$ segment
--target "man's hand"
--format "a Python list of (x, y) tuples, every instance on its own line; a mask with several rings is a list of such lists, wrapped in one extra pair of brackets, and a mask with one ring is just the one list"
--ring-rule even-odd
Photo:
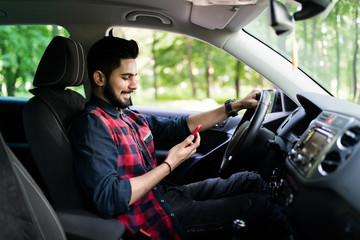
[(261, 92), (261, 90), (256, 88), (255, 88), (247, 95), (242, 99), (232, 103), (232, 107), (234, 111), (239, 111), (243, 109), (255, 108), (258, 104), (260, 98)]
[(169, 174), (169, 169), (170, 167), (170, 172), (196, 152), (196, 148), (200, 146), (200, 136), (197, 132), (195, 142), (193, 142), (195, 136), (191, 135), (182, 142), (173, 147), (168, 153), (166, 160), (166, 164), (161, 164), (147, 173), (129, 179), (131, 187), (131, 196), (130, 200), (128, 204), (129, 206), (138, 200), (148, 192), (165, 177)]
[(170, 164), (171, 168), (174, 169), (196, 152), (196, 150), (200, 145), (200, 135), (201, 134), (197, 133), (195, 142), (193, 142), (194, 138), (194, 136), (192, 135), (188, 136), (184, 141), (176, 145), (171, 149), (169, 151), (167, 155), (167, 157), (165, 161), (169, 164)]

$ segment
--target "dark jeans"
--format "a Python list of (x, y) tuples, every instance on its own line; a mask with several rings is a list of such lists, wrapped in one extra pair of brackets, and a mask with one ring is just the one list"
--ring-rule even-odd
[[(164, 198), (176, 214), (179, 221), (186, 232), (195, 239), (197, 238), (208, 239), (223, 239), (226, 234), (230, 237), (232, 232), (232, 224), (235, 219), (240, 219), (245, 221), (247, 226), (246, 235), (249, 235), (249, 239), (268, 237), (282, 237), (286, 231), (287, 225), (285, 216), (282, 212), (280, 207), (273, 204), (270, 200), (270, 191), (267, 185), (259, 175), (253, 172), (241, 172), (233, 175), (227, 179), (215, 178), (202, 181), (178, 187), (169, 187), (166, 192)], [(221, 238), (215, 235), (220, 234)]]

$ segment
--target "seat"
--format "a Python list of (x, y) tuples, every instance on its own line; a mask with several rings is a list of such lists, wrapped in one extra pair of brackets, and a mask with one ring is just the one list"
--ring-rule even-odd
[(35, 95), (24, 105), (23, 119), (24, 127), (27, 139), (29, 143), (32, 154), (46, 185), (49, 199), (55, 208), (82, 207), (81, 195), (72, 168), (72, 153), (67, 131), (67, 127), (74, 117), (76, 117), (84, 108), (86, 100), (83, 96), (71, 90), (65, 88), (69, 86), (77, 86), (83, 84), (87, 76), (85, 62), (85, 55), (81, 45), (72, 40), (61, 37), (55, 37), (50, 43), (42, 57), (36, 72), (33, 84), (35, 88), (29, 91)]
[[(30, 90), (34, 96), (24, 105), (23, 118), (25, 133), (35, 162), (45, 183), (45, 192), (59, 217), (64, 227), (67, 236), (76, 239), (120, 239), (126, 229), (117, 219), (104, 219), (95, 214), (91, 205), (86, 201), (75, 175), (72, 158), (72, 151), (67, 129), (72, 120), (78, 116), (84, 108), (86, 100), (81, 94), (66, 88), (70, 86), (81, 86), (87, 78), (85, 53), (80, 43), (67, 38), (56, 36), (49, 44), (43, 55), (36, 72), (33, 84), (35, 88)], [(80, 223), (88, 223), (81, 226), (75, 224)]]
[(44, 239), (62, 240), (66, 239), (65, 233), (59, 220), (52, 207), (38, 186), (30, 175), (5, 142), (1, 133), (0, 134), (0, 221), (0, 239)]

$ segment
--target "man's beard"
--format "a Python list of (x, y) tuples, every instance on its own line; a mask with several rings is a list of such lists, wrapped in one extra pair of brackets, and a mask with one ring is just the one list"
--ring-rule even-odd
[[(125, 101), (122, 101), (118, 98), (117, 97), (114, 91), (111, 87), (109, 83), (106, 83), (103, 92), (104, 96), (110, 103), (111, 104), (115, 107), (122, 109), (124, 109), (130, 106), (130, 99), (124, 102)], [(131, 90), (130, 92), (132, 92)]]

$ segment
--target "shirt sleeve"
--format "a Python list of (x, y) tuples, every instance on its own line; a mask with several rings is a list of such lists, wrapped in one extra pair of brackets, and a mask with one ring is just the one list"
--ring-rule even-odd
[(75, 169), (80, 183), (86, 194), (94, 203), (100, 213), (103, 217), (108, 218), (128, 211), (128, 205), (131, 195), (131, 187), (129, 179), (118, 180), (118, 175), (117, 171), (118, 165), (118, 155), (116, 146), (105, 124), (96, 116), (92, 114), (86, 114), (72, 124), (69, 133), (73, 148), (74, 160)]
[(187, 121), (188, 115), (181, 116), (161, 117), (153, 115), (148, 115), (150, 116), (146, 116), (146, 118), (149, 124), (151, 130), (154, 137), (154, 139), (163, 140), (167, 140), (171, 139), (176, 140), (183, 140), (192, 133), (190, 132)]

